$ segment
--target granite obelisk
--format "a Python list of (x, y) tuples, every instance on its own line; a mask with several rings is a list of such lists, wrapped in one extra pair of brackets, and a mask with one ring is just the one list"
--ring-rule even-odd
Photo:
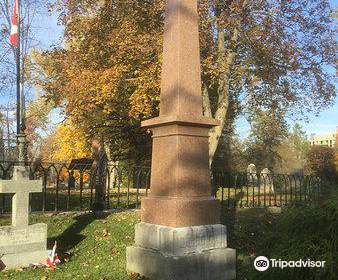
[(153, 143), (152, 166), (150, 195), (142, 200), (141, 207), (141, 222), (135, 227), (135, 246), (127, 248), (127, 270), (152, 279), (186, 280), (191, 279), (198, 280), (235, 279), (235, 250), (227, 248), (227, 236), (226, 227), (220, 224), (220, 201), (211, 196), (208, 144), (209, 130), (213, 127), (218, 125), (218, 121), (203, 116), (201, 82), (200, 59), (197, 0), (166, 0), (163, 59), (160, 116), (143, 122), (142, 126), (150, 129), (153, 134)]

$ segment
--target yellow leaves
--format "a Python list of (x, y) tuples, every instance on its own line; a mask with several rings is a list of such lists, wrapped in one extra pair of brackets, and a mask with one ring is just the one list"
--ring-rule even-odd
[(102, 232), (103, 237), (105, 237), (109, 235), (109, 233), (107, 229), (104, 229)]
[(52, 160), (59, 162), (66, 162), (72, 159), (77, 158), (83, 158), (91, 156), (90, 145), (86, 137), (85, 133), (79, 128), (75, 126), (72, 122), (69, 121), (59, 125), (53, 139), (55, 144), (58, 147), (54, 149), (54, 153), (52, 155)]

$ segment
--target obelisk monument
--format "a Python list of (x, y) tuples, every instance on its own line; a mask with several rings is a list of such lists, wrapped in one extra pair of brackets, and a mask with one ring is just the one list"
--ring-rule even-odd
[(186, 280), (190, 279), (199, 280), (234, 279), (236, 275), (235, 270), (235, 263), (236, 255), (235, 250), (227, 248), (227, 234), (226, 227), (220, 224), (220, 201), (211, 196), (209, 161), (209, 130), (213, 127), (218, 125), (218, 121), (203, 116), (202, 100), (197, 0), (166, 0), (163, 59), (161, 93), (160, 117), (142, 122), (142, 126), (150, 129), (153, 134), (153, 147), (150, 195), (142, 200), (141, 207), (141, 223), (136, 225), (135, 234), (135, 246), (127, 248), (127, 270), (152, 279)]

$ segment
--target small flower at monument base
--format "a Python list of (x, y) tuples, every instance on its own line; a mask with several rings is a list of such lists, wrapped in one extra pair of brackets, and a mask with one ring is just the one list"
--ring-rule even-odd
[(48, 278), (48, 276), (43, 276), (39, 279), (42, 280), (47, 280)]
[(253, 236), (256, 234), (253, 232), (250, 234)]

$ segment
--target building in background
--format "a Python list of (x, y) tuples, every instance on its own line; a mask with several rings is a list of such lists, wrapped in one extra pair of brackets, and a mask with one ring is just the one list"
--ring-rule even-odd
[(327, 134), (318, 135), (314, 134), (311, 135), (310, 138), (309, 142), (311, 143), (311, 146), (324, 146), (334, 148), (338, 143), (338, 127), (337, 127), (335, 132)]

